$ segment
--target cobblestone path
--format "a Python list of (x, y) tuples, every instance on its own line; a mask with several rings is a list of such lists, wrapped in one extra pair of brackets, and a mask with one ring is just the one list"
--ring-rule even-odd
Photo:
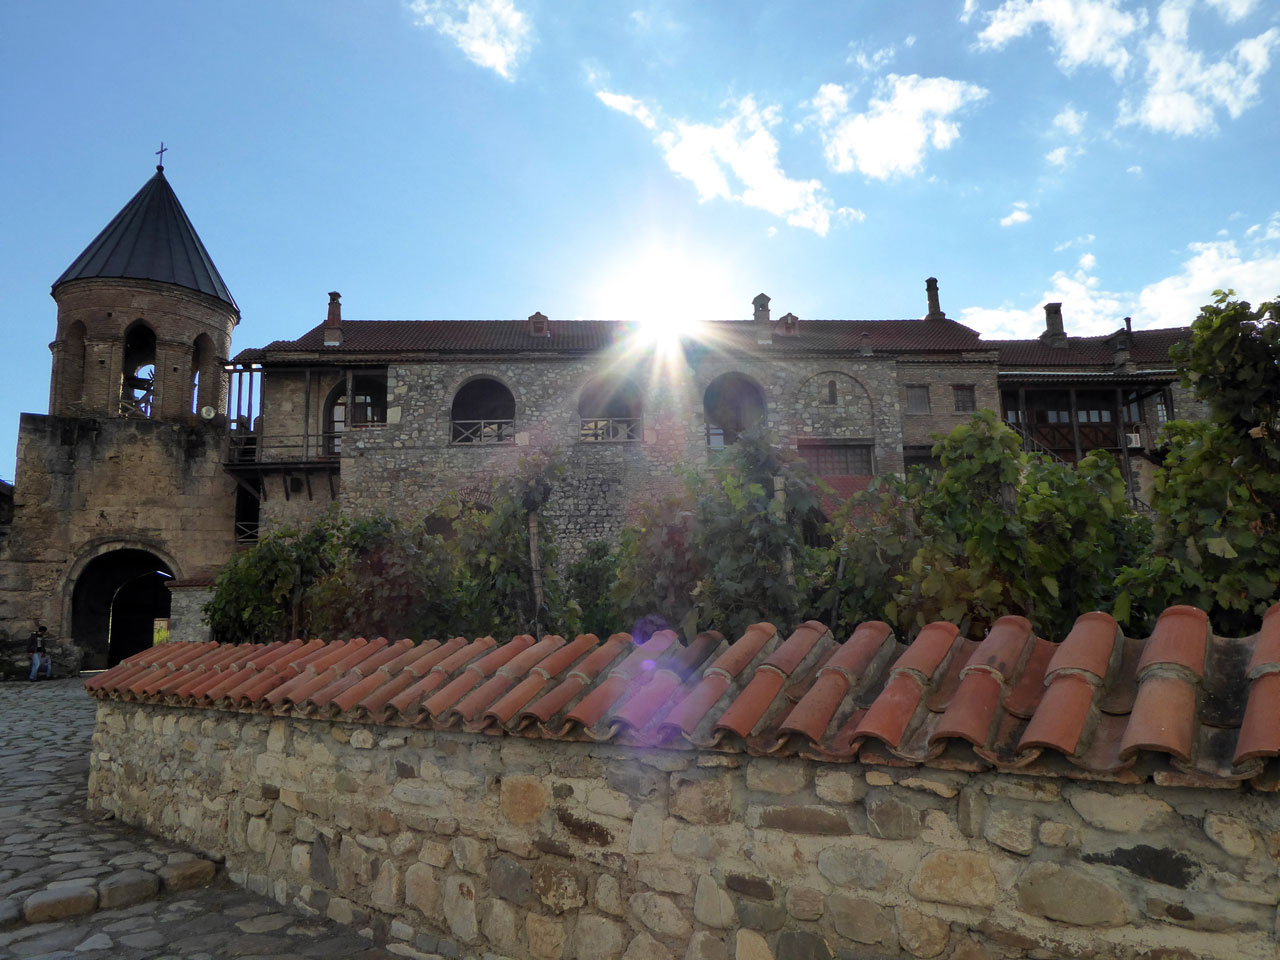
[(306, 918), (229, 883), (220, 871), (208, 886), (180, 889), (206, 880), (210, 866), (185, 849), (115, 821), (91, 819), (84, 808), (95, 702), (84, 693), (81, 680), (65, 680), (0, 683), (0, 957), (93, 960), (268, 958), (272, 960), (393, 960), (393, 956), (347, 929), (321, 918)]

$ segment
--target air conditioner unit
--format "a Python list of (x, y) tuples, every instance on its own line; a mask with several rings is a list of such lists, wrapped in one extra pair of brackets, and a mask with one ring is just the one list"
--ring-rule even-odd
[(1140, 448), (1142, 444), (1141, 436), (1139, 432), (1133, 432), (1125, 434), (1128, 448)]

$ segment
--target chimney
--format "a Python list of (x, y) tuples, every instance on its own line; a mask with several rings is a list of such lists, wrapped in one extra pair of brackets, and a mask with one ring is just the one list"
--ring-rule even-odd
[(530, 336), (550, 338), (549, 319), (540, 312), (536, 312), (528, 317), (529, 329)]
[(869, 331), (864, 330), (860, 335), (859, 340), (859, 354), (862, 356), (873, 356), (873, 350), (871, 341), (872, 337)]
[(1113, 341), (1113, 363), (1117, 368), (1126, 367), (1130, 364), (1131, 356), (1130, 352), (1132, 343), (1132, 323), (1130, 317), (1124, 317), (1125, 328), (1124, 332), (1117, 332)]
[(772, 344), (772, 326), (769, 307), (770, 298), (762, 292), (754, 298), (752, 302), (754, 310), (753, 319), (757, 342), (761, 344)]
[(789, 313), (780, 318), (779, 325), (775, 332), (780, 335), (789, 336), (794, 336), (798, 334), (798, 328), (799, 318), (792, 313)]
[(329, 301), (327, 315), (323, 330), (323, 346), (340, 346), (343, 340), (340, 293), (335, 291), (329, 293)]
[(1039, 338), (1053, 347), (1067, 347), (1067, 337), (1064, 331), (1062, 312), (1062, 303), (1045, 303), (1046, 328)]
[(926, 279), (926, 288), (928, 304), (928, 312), (925, 318), (927, 320), (941, 320), (946, 319), (945, 313), (941, 310), (938, 289), (938, 282), (936, 278), (931, 277)]

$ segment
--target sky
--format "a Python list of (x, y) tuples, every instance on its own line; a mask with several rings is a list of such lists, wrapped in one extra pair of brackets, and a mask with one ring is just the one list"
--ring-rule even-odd
[(1136, 328), (1186, 326), (1219, 287), (1255, 302), (1280, 296), (1280, 2), (1273, 0), (918, 0), (914, 3), (548, 0), (227, 0), (217, 3), (45, 1), (0, 3), (0, 280), (7, 295), (7, 347), (0, 356), (0, 477), (12, 480), (19, 412), (48, 412), (49, 350), (57, 321), (49, 286), (151, 175), (163, 140), (167, 176), (243, 312), (232, 352), (298, 336), (324, 319), (329, 290), (341, 291), (346, 319), (518, 319), (539, 311), (555, 319), (747, 319), (756, 293), (769, 294), (774, 314), (813, 319), (915, 318), (926, 313), (924, 279), (938, 277), (943, 311), (989, 337), (1035, 337), (1043, 328), (1043, 303), (1060, 300), (1069, 335), (1112, 333), (1130, 315)]

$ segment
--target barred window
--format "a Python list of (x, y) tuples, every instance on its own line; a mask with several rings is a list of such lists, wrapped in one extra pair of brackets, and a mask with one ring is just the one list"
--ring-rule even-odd
[(928, 385), (908, 385), (906, 389), (907, 397), (907, 413), (930, 413), (929, 389)]
[(865, 442), (818, 441), (820, 442), (802, 442), (798, 448), (798, 452), (816, 474), (823, 476), (870, 476), (873, 472), (872, 444)]
[(975, 389), (973, 385), (953, 385), (953, 391), (955, 412), (972, 412), (976, 411)]

